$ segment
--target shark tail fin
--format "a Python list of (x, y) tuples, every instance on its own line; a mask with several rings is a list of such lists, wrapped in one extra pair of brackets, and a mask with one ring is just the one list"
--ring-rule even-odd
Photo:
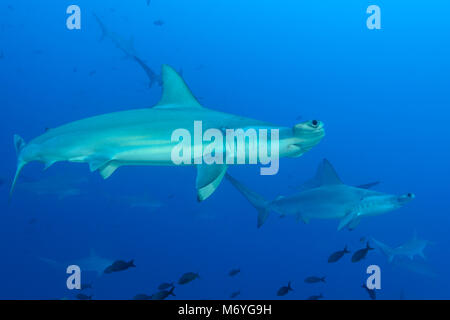
[(391, 263), (393, 260), (395, 256), (394, 250), (392, 248), (385, 244), (373, 238), (371, 239), (375, 244), (377, 248), (378, 247), (383, 254), (387, 257), (389, 263)]
[(240, 191), (249, 202), (256, 208), (258, 212), (257, 227), (260, 228), (264, 223), (267, 219), (270, 211), (269, 210), (270, 202), (265, 199), (260, 195), (252, 191), (231, 176), (226, 173), (226, 178), (232, 183), (234, 187)]
[(174, 290), (175, 288), (173, 285), (169, 291), (169, 294), (173, 296), (177, 296), (174, 294)]
[(11, 199), (14, 189), (21, 171), (26, 164), (27, 162), (22, 159), (21, 155), (22, 151), (26, 145), (25, 141), (20, 136), (16, 134), (15, 136), (14, 134), (14, 143), (16, 151), (17, 157), (17, 167), (15, 175), (11, 186), (9, 195), (10, 199)]

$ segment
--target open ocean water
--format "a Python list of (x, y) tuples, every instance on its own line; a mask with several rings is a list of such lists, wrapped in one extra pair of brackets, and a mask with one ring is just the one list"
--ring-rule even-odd
[[(450, 108), (450, 33), (448, 1), (398, 1), (190, 0), (87, 1), (46, 1), (2, 0), (0, 4), (0, 139), (2, 162), (0, 173), (0, 299), (77, 299), (80, 291), (66, 288), (66, 266), (90, 257), (96, 269), (116, 260), (134, 260), (135, 268), (109, 274), (82, 270), (81, 282), (93, 286), (80, 292), (95, 299), (131, 299), (138, 294), (154, 295), (162, 282), (175, 282), (175, 295), (167, 299), (229, 299), (232, 293), (240, 291), (239, 299), (303, 299), (322, 294), (324, 299), (371, 299), (362, 285), (368, 279), (367, 266), (378, 265), (381, 271), (381, 289), (376, 290), (377, 299), (450, 299), (450, 261), (449, 133)], [(374, 217), (364, 217), (354, 231), (336, 230), (340, 220), (312, 220), (307, 225), (291, 216), (281, 218), (272, 211), (261, 229), (256, 227), (257, 211), (225, 178), (208, 200), (197, 202), (195, 167), (157, 166), (122, 166), (106, 181), (84, 163), (58, 162), (43, 172), (43, 163), (32, 162), (23, 169), (11, 199), (8, 194), (18, 161), (12, 137), (17, 133), (27, 142), (61, 125), (84, 118), (112, 112), (151, 107), (159, 101), (162, 92), (157, 78), (149, 87), (149, 74), (122, 46), (132, 45), (134, 54), (158, 76), (164, 63), (179, 71), (198, 101), (207, 108), (289, 127), (312, 118), (323, 122), (326, 134), (322, 141), (299, 158), (281, 158), (277, 175), (260, 176), (259, 165), (229, 166), (228, 173), (267, 200), (295, 194), (303, 183), (315, 175), (316, 167), (326, 157), (344, 183), (353, 186), (379, 181), (373, 190), (398, 195), (414, 192), (416, 199), (394, 211)], [(371, 239), (396, 247), (416, 236), (429, 241), (421, 256), (406, 257), (401, 263), (390, 263)], [(81, 9), (81, 29), (68, 29), (66, 7), (75, 4)], [(381, 11), (381, 29), (368, 29), (368, 5), (377, 5)], [(368, 242), (373, 248), (362, 261), (352, 262), (351, 256)], [(183, 286), (176, 283), (185, 272), (196, 272), (201, 277)], [(329, 256), (347, 245), (350, 252), (335, 263), (328, 263)], [(294, 290), (281, 297), (276, 292), (290, 281)], [(326, 277), (326, 283), (305, 283), (308, 276)], [(113, 35), (104, 37), (94, 13)], [(228, 274), (233, 268), (241, 271), (233, 277)]]

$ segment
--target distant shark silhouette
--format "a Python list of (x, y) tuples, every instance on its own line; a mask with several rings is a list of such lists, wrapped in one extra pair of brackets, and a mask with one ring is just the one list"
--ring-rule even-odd
[[(175, 166), (172, 157), (173, 148), (180, 145), (180, 141), (172, 142), (172, 135), (175, 130), (182, 128), (195, 138), (194, 122), (201, 121), (203, 130), (210, 128), (221, 130), (255, 129), (255, 131), (263, 129), (269, 132), (274, 129), (278, 130), (279, 155), (276, 160), (282, 157), (299, 157), (319, 143), (324, 136), (323, 124), (316, 120), (302, 122), (292, 127), (284, 127), (261, 121), (216, 111), (205, 108), (196, 100), (183, 80), (172, 67), (162, 65), (163, 92), (160, 102), (154, 107), (105, 114), (77, 121), (55, 128), (50, 129), (27, 144), (20, 136), (14, 135), (14, 142), (17, 154), (17, 170), (10, 191), (10, 198), (22, 168), (28, 163), (34, 161), (44, 162), (46, 168), (59, 161), (88, 163), (91, 171), (99, 171), (104, 179), (110, 177), (119, 167), (129, 165)], [(207, 198), (217, 189), (227, 170), (227, 164), (195, 164), (195, 152), (191, 152), (190, 157), (183, 165), (196, 165), (197, 169), (196, 187), (198, 200), (202, 201)], [(227, 156), (227, 146), (224, 142), (215, 152)], [(244, 139), (244, 150), (249, 150), (249, 139)], [(207, 141), (201, 141), (203, 150), (212, 143)], [(192, 138), (189, 147), (194, 149), (197, 142)], [(267, 138), (267, 144), (272, 145), (271, 136)], [(233, 156), (237, 159), (237, 152)]]
[(116, 46), (118, 48), (124, 52), (126, 57), (130, 57), (130, 58), (137, 55), (136, 51), (134, 48), (134, 42), (133, 37), (126, 39), (114, 32), (109, 31), (106, 26), (95, 13), (93, 15), (100, 27), (102, 32), (101, 36), (100, 41), (104, 39), (105, 38), (109, 38)]
[(137, 62), (139, 66), (143, 69), (149, 79), (149, 89), (156, 83), (160, 86), (162, 86), (162, 77), (150, 68), (143, 60), (139, 58), (137, 53), (134, 47), (134, 42), (132, 37), (126, 39), (114, 32), (109, 31), (105, 24), (101, 20), (94, 12), (94, 16), (101, 29), (102, 33), (100, 40), (103, 40), (104, 38), (108, 38), (124, 53), (126, 58), (129, 58)]
[(373, 242), (388, 259), (389, 262), (392, 262), (395, 258), (399, 256), (403, 256), (407, 257), (411, 260), (413, 260), (415, 256), (419, 256), (425, 259), (424, 250), (430, 242), (426, 240), (419, 239), (417, 236), (416, 231), (413, 237), (407, 241), (403, 244), (394, 248), (391, 247), (373, 238), (372, 239)]
[[(319, 166), (315, 178), (309, 181), (307, 189), (290, 196), (281, 196), (272, 201), (268, 201), (261, 196), (254, 192), (232, 177), (227, 175), (228, 179), (258, 211), (258, 217), (257, 226), (261, 227), (266, 220), (271, 211), (276, 212), (282, 216), (288, 215), (292, 215), (306, 223), (313, 219), (340, 219), (338, 231), (346, 227), (351, 230), (357, 227), (363, 217), (374, 216), (389, 212), (402, 206), (413, 199), (414, 195), (410, 193), (401, 196), (391, 195), (370, 190), (363, 188), (354, 187), (343, 184), (328, 160), (324, 159)], [(363, 186), (371, 186), (376, 183), (371, 183)]]
[(57, 196), (59, 200), (74, 196), (78, 196), (82, 194), (82, 184), (84, 184), (89, 180), (85, 177), (81, 177), (77, 176), (76, 177), (65, 175), (54, 175), (40, 179), (28, 180), (24, 179), (20, 179), (18, 184), (18, 188), (35, 194), (39, 196), (49, 195), (52, 196)]
[(103, 258), (97, 255), (92, 248), (88, 257), (73, 260), (65, 262), (61, 262), (46, 258), (38, 257), (38, 259), (49, 265), (54, 268), (61, 269), (66, 269), (70, 265), (75, 265), (79, 266), (82, 272), (95, 272), (99, 276), (103, 274), (104, 270), (115, 261), (109, 259)]
[(405, 256), (397, 256), (392, 260), (392, 265), (397, 268), (399, 268), (424, 276), (431, 278), (437, 278), (439, 275), (430, 264), (429, 264), (423, 259), (414, 259), (412, 260)]
[(149, 88), (151, 88), (152, 87), (154, 83), (156, 83), (160, 86), (162, 86), (162, 79), (161, 75), (156, 74), (146, 63), (136, 56), (133, 56), (133, 59), (139, 64), (146, 74), (149, 79)]

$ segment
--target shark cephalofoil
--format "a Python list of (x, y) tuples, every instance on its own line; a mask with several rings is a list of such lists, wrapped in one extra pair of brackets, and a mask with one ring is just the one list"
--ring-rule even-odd
[[(193, 133), (194, 139), (188, 144), (194, 149), (194, 153), (187, 153), (190, 161), (181, 164), (197, 165), (197, 175), (196, 184), (198, 201), (202, 201), (211, 195), (219, 185), (226, 172), (228, 162), (223, 164), (199, 164), (195, 160), (195, 148), (199, 146), (206, 148), (212, 143), (202, 139), (199, 143), (195, 138), (195, 122), (201, 122), (203, 129), (214, 128), (218, 130), (249, 129), (272, 131), (278, 132), (276, 141), (271, 140), (272, 136), (268, 137), (268, 145), (279, 144), (278, 157), (298, 157), (312, 148), (324, 137), (323, 123), (316, 120), (302, 122), (292, 127), (278, 126), (265, 122), (212, 110), (205, 108), (196, 100), (183, 80), (173, 68), (163, 64), (162, 70), (163, 88), (161, 101), (154, 107), (105, 114), (73, 122), (47, 131), (26, 144), (22, 138), (15, 134), (14, 141), (18, 157), (17, 168), (10, 194), (24, 165), (33, 161), (43, 162), (46, 168), (59, 161), (88, 163), (91, 171), (98, 171), (104, 179), (111, 176), (117, 168), (127, 165), (175, 165), (172, 155), (174, 147), (179, 146), (181, 141), (173, 141), (172, 134), (180, 129)], [(250, 148), (249, 138), (243, 141), (245, 151)], [(215, 150), (216, 153), (224, 153), (229, 148), (224, 142), (223, 150)]]
[(363, 217), (379, 215), (393, 210), (399, 208), (414, 198), (414, 194), (410, 193), (403, 195), (397, 196), (369, 190), (363, 187), (371, 187), (377, 183), (371, 183), (358, 187), (354, 187), (343, 184), (330, 163), (325, 158), (320, 165), (314, 178), (308, 182), (307, 189), (290, 196), (281, 196), (272, 201), (268, 201), (258, 194), (252, 191), (231, 176), (227, 175), (228, 180), (237, 188), (258, 211), (258, 227), (262, 226), (271, 211), (278, 213), (280, 216), (291, 215), (295, 216), (297, 219), (307, 223), (312, 219), (340, 219), (338, 230), (346, 227), (351, 230), (355, 228), (360, 222)]

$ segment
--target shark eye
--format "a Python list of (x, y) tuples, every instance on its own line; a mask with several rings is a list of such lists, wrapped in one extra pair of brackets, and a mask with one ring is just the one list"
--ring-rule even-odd
[(413, 196), (411, 195), (413, 194), (409, 193), (406, 195), (410, 198)]
[(317, 128), (319, 124), (319, 121), (317, 120), (312, 120), (311, 123), (314, 128)]

